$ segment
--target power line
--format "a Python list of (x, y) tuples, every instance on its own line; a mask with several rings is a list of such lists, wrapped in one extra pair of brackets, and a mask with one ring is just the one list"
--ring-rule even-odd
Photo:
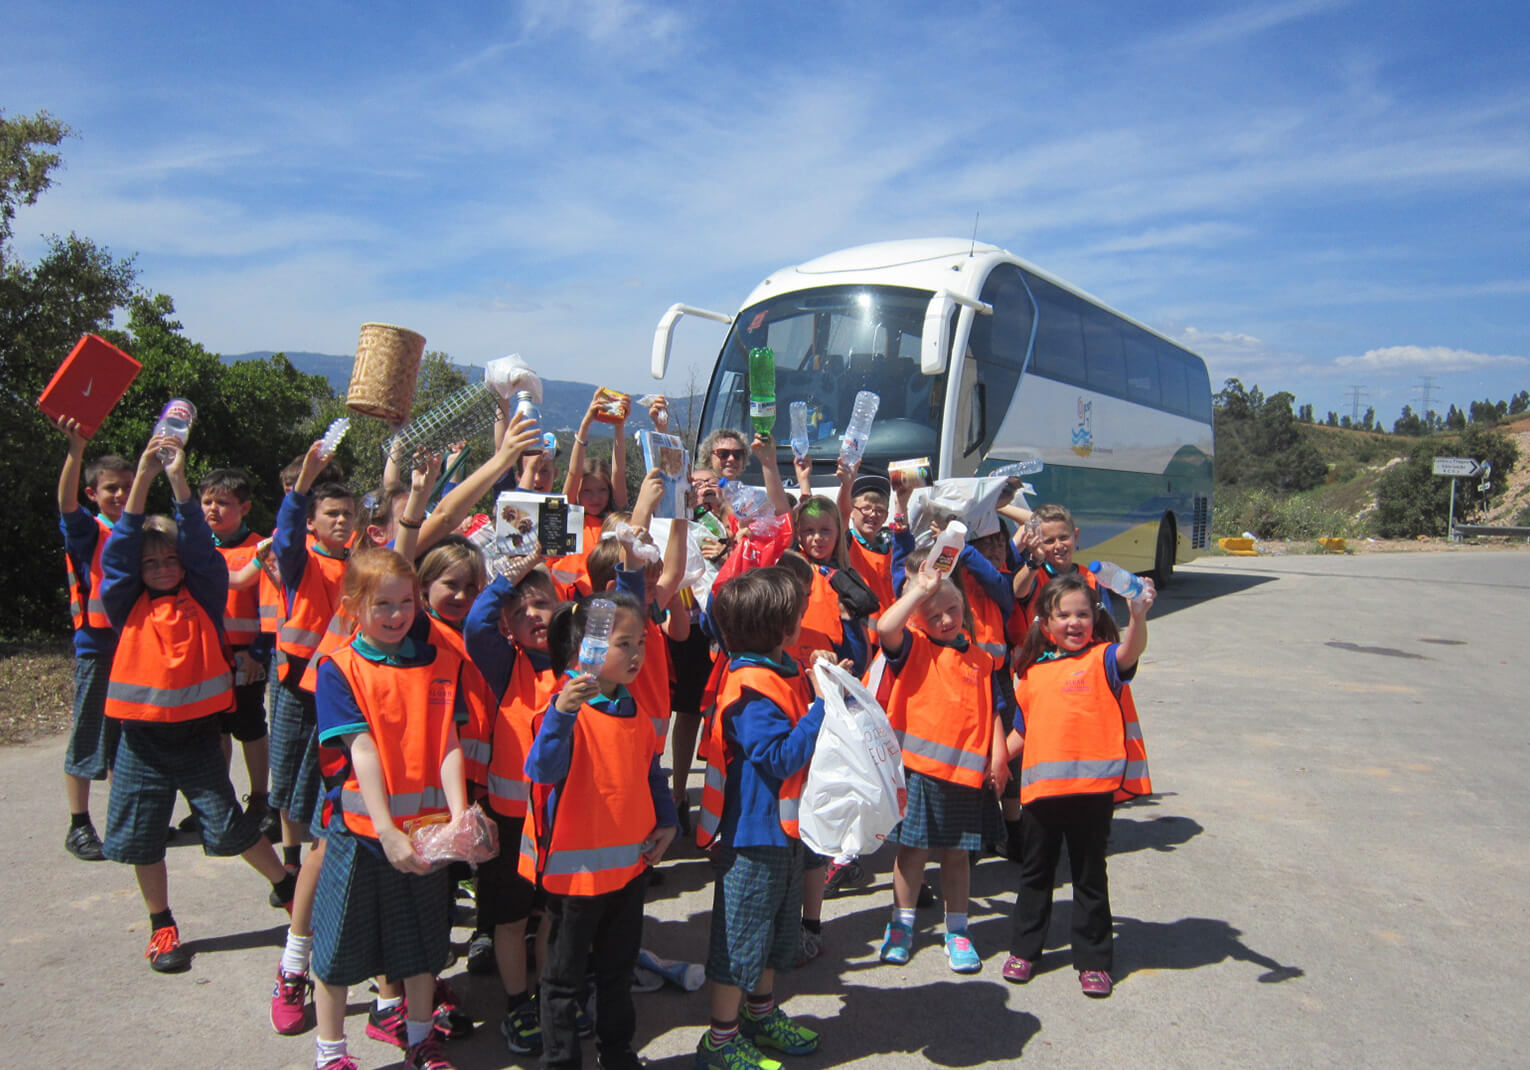
[(1351, 403), (1352, 424), (1358, 425), (1360, 409), (1360, 403), (1362, 399), (1368, 399), (1368, 394), (1361, 385), (1351, 385), (1347, 393)]
[(1430, 375), (1421, 376), (1421, 381), (1414, 389), (1420, 394), (1421, 415), (1427, 419), (1429, 413), (1433, 412), (1433, 397), (1435, 390), (1435, 377)]

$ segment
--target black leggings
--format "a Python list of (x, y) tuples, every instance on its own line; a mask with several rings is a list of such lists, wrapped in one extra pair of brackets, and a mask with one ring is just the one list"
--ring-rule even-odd
[(1042, 954), (1051, 916), (1053, 884), (1063, 843), (1067, 844), (1073, 886), (1072, 955), (1074, 968), (1080, 971), (1110, 971), (1113, 967), (1113, 924), (1106, 868), (1106, 848), (1111, 826), (1113, 803), (1112, 794), (1091, 794), (1038, 800), (1024, 806), (1021, 816), (1021, 878), (1012, 920), (1011, 955), (1035, 962)]

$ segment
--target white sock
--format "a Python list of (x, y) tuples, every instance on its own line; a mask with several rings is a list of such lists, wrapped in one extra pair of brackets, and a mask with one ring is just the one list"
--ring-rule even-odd
[(324, 1065), (347, 1054), (347, 1045), (343, 1034), (340, 1039), (335, 1041), (328, 1041), (316, 1037), (316, 1070), (320, 1070)]
[(893, 911), (893, 918), (894, 922), (899, 923), (911, 929), (915, 926), (916, 910), (913, 908), (897, 908), (895, 907)]
[(298, 936), (289, 928), (280, 966), (283, 971), (290, 974), (307, 974), (309, 970), (311, 954), (312, 936)]
[(968, 926), (968, 914), (947, 912), (945, 916), (946, 933), (965, 932)]
[(409, 1018), (406, 1022), (408, 1044), (411, 1049), (419, 1044), (430, 1035), (433, 1025), (433, 1021), (417, 1022)]
[(385, 999), (380, 996), (376, 998), (375, 1004), (378, 1012), (385, 1012), (401, 1005), (404, 1001), (404, 997), (400, 997)]

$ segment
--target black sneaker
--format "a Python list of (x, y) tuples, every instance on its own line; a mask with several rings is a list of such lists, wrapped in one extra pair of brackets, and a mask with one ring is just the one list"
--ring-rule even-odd
[(66, 850), (77, 859), (84, 861), (104, 861), (103, 845), (93, 825), (87, 824), (70, 828), (65, 841)]
[(154, 971), (164, 973), (182, 972), (190, 967), (191, 955), (179, 941), (177, 926), (171, 925), (154, 930), (145, 953)]
[(864, 873), (862, 865), (856, 858), (842, 864), (831, 862), (827, 868), (825, 879), (825, 896), (836, 897), (853, 885), (858, 883), (862, 880)]
[(199, 832), (200, 828), (200, 822), (195, 812), (187, 814), (178, 824), (176, 827), (178, 831), (190, 834), (195, 834)]
[(501, 1022), (500, 1031), (510, 1053), (520, 1055), (540, 1055), (543, 1048), (537, 1005), (529, 999), (513, 1010), (509, 1011)]
[(472, 936), (468, 946), (466, 968), (469, 973), (477, 975), (488, 975), (497, 971), (497, 964), (493, 936), (490, 932), (477, 931)]

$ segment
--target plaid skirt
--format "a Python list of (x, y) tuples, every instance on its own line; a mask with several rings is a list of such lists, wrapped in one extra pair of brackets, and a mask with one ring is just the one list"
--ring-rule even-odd
[(907, 809), (905, 817), (887, 836), (890, 841), (915, 848), (981, 850), (986, 836), (991, 836), (1000, 824), (998, 808), (993, 793), (986, 788), (969, 788), (910, 770), (907, 776)]
[(329, 985), (355, 985), (380, 974), (397, 981), (423, 973), (435, 974), (445, 968), (449, 949), (452, 884), (446, 867), (424, 875), (405, 874), (390, 865), (377, 842), (354, 835), (337, 820), (326, 831), (327, 846), (314, 896), (312, 967), (315, 976)]

